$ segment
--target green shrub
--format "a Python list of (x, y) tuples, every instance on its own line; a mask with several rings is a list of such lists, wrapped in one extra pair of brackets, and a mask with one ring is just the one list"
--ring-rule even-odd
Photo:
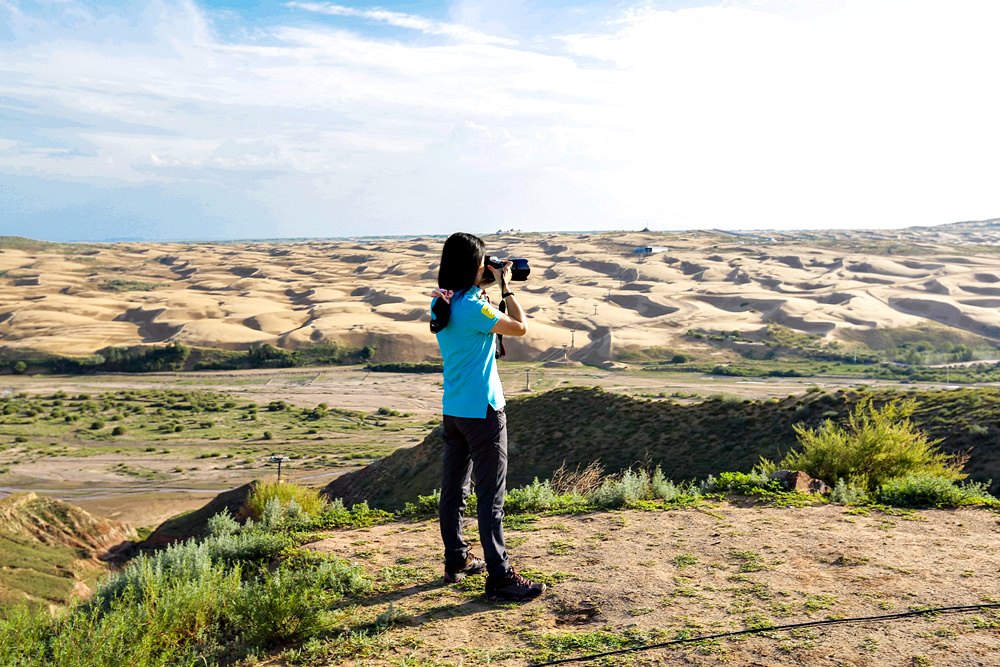
[(119, 425), (112, 428), (112, 436), (120, 436), (125, 434), (126, 430), (123, 426)]
[(510, 490), (505, 497), (505, 509), (511, 513), (533, 513), (547, 510), (553, 506), (557, 495), (553, 490), (549, 482), (539, 482), (537, 477), (527, 486)]
[(965, 484), (956, 484), (953, 479), (937, 475), (916, 473), (888, 480), (880, 486), (877, 492), (877, 499), (881, 502), (889, 505), (905, 507), (957, 507), (975, 505), (1000, 506), (1000, 502), (986, 491), (988, 484), (971, 483)]
[(701, 489), (706, 492), (726, 492), (737, 493), (750, 496), (779, 492), (783, 490), (781, 483), (777, 480), (771, 478), (762, 472), (754, 471), (749, 473), (733, 472), (722, 472), (715, 476), (711, 475), (701, 484)]
[(988, 435), (989, 431), (988, 427), (978, 424), (970, 424), (967, 429), (967, 433), (971, 436), (975, 436), (979, 437)]
[(313, 517), (319, 516), (323, 511), (325, 503), (317, 490), (286, 482), (265, 482), (256, 483), (243, 509), (246, 515), (255, 520), (261, 519), (264, 514), (264, 510), (269, 500), (275, 499), (280, 507), (287, 507), (292, 500), (302, 512)]
[(382, 510), (370, 508), (366, 501), (352, 506), (349, 511), (339, 498), (325, 505), (321, 513), (309, 523), (309, 528), (316, 529), (327, 529), (345, 527), (365, 527), (385, 523), (394, 519), (393, 513)]
[(527, 486), (510, 490), (507, 494), (505, 500), (505, 511), (514, 514), (520, 514), (557, 511), (563, 512), (586, 509), (588, 505), (587, 498), (577, 493), (558, 494), (553, 490), (549, 481), (540, 482), (536, 477), (533, 482)]
[(843, 478), (837, 480), (831, 492), (830, 501), (834, 503), (846, 505), (863, 504), (869, 500), (869, 496), (863, 484), (859, 484), (856, 480)]
[(636, 504), (638, 501), (650, 499), (650, 475), (644, 470), (634, 471), (630, 469), (620, 475), (607, 478), (591, 495), (589, 499), (595, 506), (605, 508), (625, 507)]
[(226, 664), (323, 631), (327, 610), (342, 597), (370, 590), (371, 583), (362, 570), (333, 557), (311, 554), (288, 558), (275, 568), (266, 567), (292, 540), (286, 536), (269, 534), (253, 523), (242, 528), (226, 515), (210, 520), (211, 536), (200, 542), (192, 540), (150, 555), (139, 555), (98, 590), (91, 602), (79, 603), (56, 617), (44, 612), (16, 611), (0, 621), (0, 665), (90, 667), (126, 664), (145, 666), (207, 664)]
[(438, 513), (441, 495), (440, 489), (436, 489), (429, 495), (418, 495), (416, 502), (406, 502), (403, 509), (400, 513), (401, 516), (413, 518), (436, 515)]
[(368, 364), (364, 370), (375, 372), (410, 373), (439, 373), (443, 372), (443, 365), (439, 362), (401, 362), (397, 363), (390, 363)]
[(871, 492), (890, 479), (913, 473), (921, 473), (953, 480), (965, 479), (966, 475), (961, 472), (963, 461), (946, 455), (936, 447), (939, 441), (930, 441), (925, 433), (916, 429), (909, 419), (917, 405), (914, 400), (890, 401), (880, 408), (875, 407), (868, 396), (859, 401), (843, 426), (837, 425), (828, 419), (816, 430), (796, 424), (794, 428), (802, 450), (791, 452), (778, 464), (781, 468), (804, 471), (812, 476), (833, 484), (842, 479), (854, 480)]
[(666, 479), (660, 467), (657, 466), (650, 481), (650, 491), (653, 499), (658, 499), (670, 502), (678, 500), (685, 496), (699, 495), (691, 486), (677, 485), (670, 480)]

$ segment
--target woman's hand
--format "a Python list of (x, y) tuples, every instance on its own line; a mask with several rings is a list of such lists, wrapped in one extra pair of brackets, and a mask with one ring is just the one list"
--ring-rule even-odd
[(511, 279), (512, 275), (512, 262), (508, 260), (504, 262), (503, 268), (498, 270), (491, 265), (486, 266), (493, 274), (495, 280), (500, 286), (503, 292), (506, 285)]

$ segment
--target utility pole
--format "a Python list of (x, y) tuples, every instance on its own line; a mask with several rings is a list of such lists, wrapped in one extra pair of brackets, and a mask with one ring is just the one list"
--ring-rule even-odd
[(274, 454), (267, 460), (272, 463), (277, 463), (278, 469), (277, 476), (277, 480), (279, 484), (281, 482), (282, 466), (283, 463), (289, 461), (289, 457), (282, 456)]
[(571, 349), (575, 349), (575, 330), (571, 330)]
[(525, 370), (526, 374), (526, 391), (531, 391), (530, 382), (530, 374), (531, 370), (530, 368), (526, 368)]

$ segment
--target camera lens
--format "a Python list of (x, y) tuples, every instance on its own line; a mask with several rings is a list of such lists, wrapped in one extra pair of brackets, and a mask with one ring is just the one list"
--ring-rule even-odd
[(530, 273), (530, 267), (527, 258), (512, 258), (512, 274), (511, 279), (515, 281), (526, 281)]

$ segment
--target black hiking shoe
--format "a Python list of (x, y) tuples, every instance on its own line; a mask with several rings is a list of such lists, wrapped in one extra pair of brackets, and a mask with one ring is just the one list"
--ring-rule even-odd
[(546, 585), (542, 583), (532, 582), (512, 569), (506, 577), (501, 579), (488, 577), (486, 583), (486, 597), (491, 601), (524, 602), (540, 596), (546, 589)]
[(487, 566), (485, 561), (468, 552), (464, 565), (456, 567), (446, 565), (444, 577), (445, 581), (449, 583), (456, 583), (464, 579), (466, 576), (479, 574), (485, 571)]

